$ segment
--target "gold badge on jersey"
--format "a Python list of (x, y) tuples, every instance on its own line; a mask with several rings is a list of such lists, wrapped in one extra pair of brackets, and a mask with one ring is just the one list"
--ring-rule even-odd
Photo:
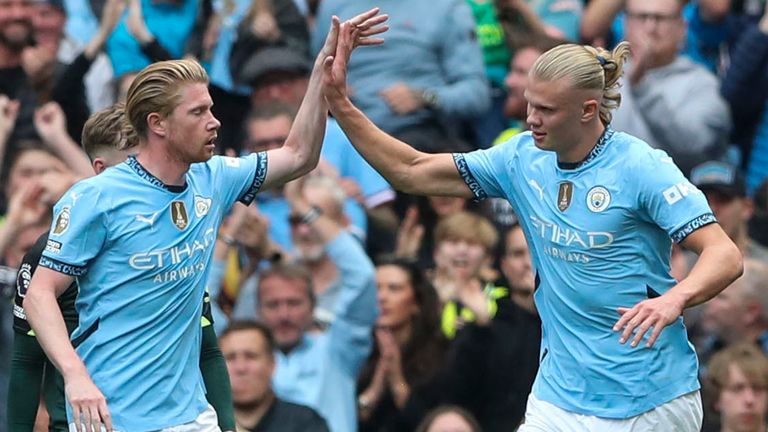
[(183, 201), (173, 201), (171, 204), (171, 216), (173, 224), (180, 230), (184, 230), (189, 224), (189, 219), (186, 207)]
[(557, 201), (557, 206), (560, 211), (563, 212), (570, 206), (572, 200), (573, 192), (573, 183), (569, 181), (559, 183), (559, 189)]

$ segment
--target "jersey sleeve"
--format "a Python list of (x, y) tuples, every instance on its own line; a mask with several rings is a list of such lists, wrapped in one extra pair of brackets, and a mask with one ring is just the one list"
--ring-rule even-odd
[(511, 168), (508, 163), (516, 150), (519, 137), (514, 137), (513, 139), (502, 144), (483, 150), (478, 150), (467, 153), (454, 153), (453, 158), (459, 173), (478, 201), (491, 197), (505, 197), (503, 185), (511, 185)]
[(268, 161), (267, 152), (260, 152), (241, 157), (215, 156), (208, 162), (215, 172), (218, 190), (229, 207), (238, 201), (248, 205), (252, 203), (266, 178)]
[(638, 194), (641, 208), (650, 220), (666, 231), (675, 242), (679, 243), (698, 228), (717, 221), (709, 206), (705, 196), (701, 191), (688, 181), (669, 156), (663, 151), (655, 150), (646, 157), (642, 168), (636, 169), (637, 179), (635, 183), (639, 189)]
[(72, 187), (59, 201), (54, 208), (53, 219), (47, 242), (40, 259), (39, 265), (72, 276), (80, 276), (86, 273), (88, 263), (100, 252), (107, 236), (107, 225), (101, 204), (104, 198), (100, 190), (89, 184), (81, 182)]

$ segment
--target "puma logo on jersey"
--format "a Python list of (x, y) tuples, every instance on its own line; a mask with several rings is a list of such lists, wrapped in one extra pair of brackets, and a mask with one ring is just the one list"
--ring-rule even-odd
[(538, 191), (540, 200), (544, 200), (544, 193), (543, 189), (535, 179), (529, 179), (528, 183), (535, 189)]
[(137, 222), (142, 222), (147, 224), (151, 227), (153, 227), (154, 222), (159, 214), (159, 211), (148, 216), (139, 215), (137, 214), (135, 218)]

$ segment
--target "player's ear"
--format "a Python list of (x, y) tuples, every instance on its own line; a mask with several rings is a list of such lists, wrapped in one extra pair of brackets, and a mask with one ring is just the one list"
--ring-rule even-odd
[(165, 137), (167, 132), (166, 129), (166, 123), (165, 118), (156, 112), (151, 112), (153, 113), (148, 114), (146, 119), (149, 130), (155, 134), (161, 137)]
[(96, 157), (92, 162), (92, 167), (94, 171), (97, 175), (104, 171), (107, 167), (107, 166), (104, 160), (100, 157)]
[(587, 99), (582, 105), (581, 121), (585, 123), (592, 121), (595, 117), (599, 116), (599, 107), (600, 105), (598, 101), (594, 99)]

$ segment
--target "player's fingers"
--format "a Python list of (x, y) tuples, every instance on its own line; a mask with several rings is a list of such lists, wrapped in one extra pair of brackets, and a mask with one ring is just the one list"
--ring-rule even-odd
[(375, 7), (354, 17), (349, 20), (349, 22), (356, 26), (360, 25), (380, 12), (380, 8)]
[(90, 414), (93, 430), (97, 432), (101, 432), (102, 424), (101, 417), (99, 411), (99, 406), (96, 404), (90, 407)]
[(364, 22), (356, 26), (361, 30), (368, 30), (373, 28), (378, 25), (383, 23), (388, 20), (389, 16), (385, 14), (384, 15), (380, 15), (370, 18)]
[(620, 343), (625, 343), (631, 336), (635, 329), (645, 318), (641, 311), (637, 310), (634, 312), (628, 312), (625, 316), (630, 316), (630, 314), (633, 314), (625, 323), (622, 334), (620, 338)]
[(382, 38), (371, 38), (368, 37), (361, 39), (358, 43), (359, 46), (365, 46), (380, 45), (384, 43), (384, 39)]
[(663, 330), (665, 326), (661, 322), (657, 322), (653, 327), (653, 330), (649, 339), (646, 345), (648, 348), (652, 347), (655, 342)]
[(113, 432), (113, 428), (112, 424), (111, 415), (108, 408), (105, 400), (102, 400), (99, 406), (99, 411), (100, 417), (103, 422), (107, 432)]
[(631, 347), (636, 347), (640, 342), (648, 330), (648, 329), (652, 327), (652, 323), (650, 319), (645, 319), (642, 323), (638, 328), (633, 339), (631, 343)]
[(81, 418), (81, 412), (80, 408), (79, 403), (72, 403), (72, 413), (76, 431), (80, 432), (83, 431), (83, 422)]
[(619, 307), (618, 310), (622, 317), (614, 324), (613, 331), (618, 331), (626, 325), (626, 323), (638, 312), (634, 309), (629, 309)]

